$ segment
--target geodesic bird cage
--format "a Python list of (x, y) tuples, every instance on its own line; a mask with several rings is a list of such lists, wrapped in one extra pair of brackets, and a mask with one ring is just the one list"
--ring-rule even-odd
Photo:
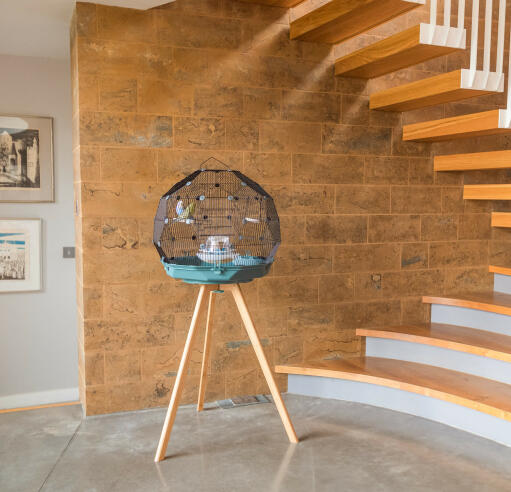
[(262, 187), (238, 171), (227, 169), (206, 169), (202, 166), (213, 160), (228, 167), (216, 159), (210, 158), (202, 164), (201, 168), (176, 184), (161, 198), (154, 223), (154, 243), (167, 274), (174, 278), (190, 283), (204, 284), (243, 283), (265, 275), (269, 272), (281, 240), (279, 219), (273, 199)]

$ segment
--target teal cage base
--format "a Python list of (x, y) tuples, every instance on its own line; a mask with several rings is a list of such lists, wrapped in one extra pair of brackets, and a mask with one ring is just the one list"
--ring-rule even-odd
[(247, 283), (257, 278), (263, 277), (269, 273), (272, 263), (264, 261), (258, 262), (252, 259), (244, 261), (248, 264), (221, 263), (217, 264), (208, 264), (197, 259), (196, 264), (167, 263), (163, 258), (162, 263), (168, 275), (174, 278), (190, 284), (203, 284), (207, 285)]

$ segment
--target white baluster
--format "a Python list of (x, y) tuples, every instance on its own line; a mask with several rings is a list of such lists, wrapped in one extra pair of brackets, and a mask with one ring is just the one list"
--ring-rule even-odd
[(432, 27), (436, 26), (437, 22), (437, 0), (431, 0), (430, 7), (430, 23)]
[(503, 71), (504, 48), (505, 42), (505, 29), (506, 7), (506, 0), (500, 0), (499, 9), (498, 34), (497, 48), (496, 69), (496, 73), (502, 73)]
[(444, 0), (444, 26), (449, 27), (450, 27), (451, 11), (451, 0)]
[[(509, 49), (509, 59), (508, 64), (509, 62), (508, 71), (508, 78), (507, 99), (507, 105), (505, 121), (505, 128), (509, 128), (511, 124), (511, 49)], [(510, 31), (510, 39), (509, 44), (511, 48), (511, 29)]]
[(485, 24), (484, 43), (483, 71), (487, 74), (490, 72), (491, 50), (492, 23), (493, 0), (486, 0)]
[(479, 18), (479, 0), (473, 0), (472, 7), (472, 29), (471, 36), (470, 69), (470, 77), (469, 86), (473, 85), (476, 74), (477, 67), (478, 51), (478, 40)]
[(458, 29), (464, 29), (465, 23), (465, 0), (459, 0), (458, 5)]

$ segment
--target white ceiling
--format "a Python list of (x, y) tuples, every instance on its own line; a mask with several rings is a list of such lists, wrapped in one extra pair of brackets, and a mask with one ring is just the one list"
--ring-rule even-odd
[[(0, 0), (0, 54), (56, 58), (67, 58), (69, 54), (69, 25), (76, 0)], [(98, 3), (138, 9), (148, 9), (168, 2), (171, 0), (81, 0), (90, 3)]]

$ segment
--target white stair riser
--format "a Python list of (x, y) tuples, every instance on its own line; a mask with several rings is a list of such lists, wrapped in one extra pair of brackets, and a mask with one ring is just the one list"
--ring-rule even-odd
[(466, 373), (511, 384), (511, 364), (506, 362), (485, 357), (432, 346), (409, 342), (366, 337), (366, 356), (380, 357), (420, 363)]
[(454, 306), (434, 305), (431, 307), (431, 322), (444, 323), (479, 329), (511, 336), (511, 318), (510, 316), (471, 309)]
[[(511, 276), (498, 274), (494, 274), (494, 291), (502, 293), (511, 294)], [(511, 320), (510, 323), (511, 325)]]
[(356, 402), (384, 408), (418, 416), (454, 427), (480, 436), (511, 447), (511, 422), (507, 421), (461, 406), (440, 400), (409, 392), (381, 386), (337, 379), (310, 376), (294, 375), (288, 375), (288, 393)]

